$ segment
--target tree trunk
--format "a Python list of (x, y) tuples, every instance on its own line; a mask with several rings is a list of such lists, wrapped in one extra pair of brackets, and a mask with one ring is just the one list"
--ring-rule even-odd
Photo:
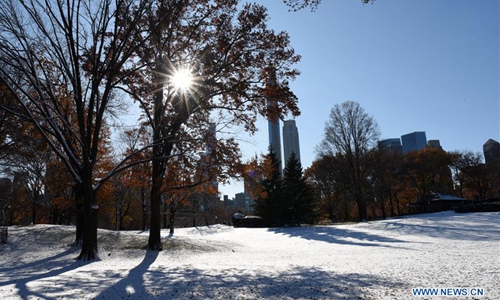
[(163, 250), (161, 240), (161, 192), (160, 194), (161, 186), (161, 180), (153, 178), (153, 184), (151, 188), (151, 214), (150, 229), (148, 245), (148, 250), (159, 251)]
[(394, 210), (393, 198), (392, 195), (389, 195), (389, 200), (390, 212), (390, 216), (393, 217), (395, 215)]
[(32, 224), (36, 224), (36, 200), (33, 201), (32, 210)]
[(83, 236), (85, 224), (84, 203), (84, 197), (85, 197), (82, 184), (76, 184), (74, 187), (74, 192), (76, 211), (76, 235), (75, 240), (72, 245), (75, 246), (81, 246), (83, 243)]
[(396, 202), (397, 214), (398, 216), (401, 215), (400, 206), (399, 199), (396, 193), (394, 194)]
[(152, 160), (152, 183), (150, 195), (150, 228), (148, 245), (147, 246), (148, 250), (157, 251), (163, 250), (161, 242), (161, 194), (162, 182), (164, 178), (166, 161), (163, 157), (169, 156), (170, 152), (164, 148), (165, 144), (164, 135), (162, 135), (163, 119), (164, 107), (163, 103), (164, 95), (164, 81), (163, 74), (167, 74), (163, 67), (159, 66), (153, 73), (156, 81), (156, 90), (153, 97), (154, 101), (153, 125), (153, 157), (156, 158)]
[(121, 199), (117, 199), (117, 200), (115, 203), (115, 231), (119, 231), (121, 226)]
[[(370, 205), (372, 212), (371, 210), (372, 214), (371, 219), (374, 220), (377, 218), (376, 210), (376, 206), (373, 204)], [(367, 219), (368, 221), (368, 216)]]
[(344, 197), (343, 200), (344, 219), (344, 222), (350, 221), (350, 212), (348, 200)]
[(381, 203), (382, 217), (384, 219), (386, 219), (385, 204), (385, 199), (383, 198), (380, 199)]
[(141, 188), (141, 196), (142, 214), (142, 231), (146, 231), (147, 229), (147, 204), (145, 191), (145, 187), (143, 185)]
[(366, 221), (367, 219), (367, 210), (365, 201), (363, 199), (359, 199), (355, 202), (357, 202), (358, 210), (359, 221)]
[(162, 218), (163, 219), (162, 224), (164, 229), (168, 228), (169, 224), (168, 215), (168, 201), (164, 201), (163, 205), (163, 209)]
[(172, 235), (174, 234), (174, 227), (175, 223), (174, 225), (175, 219), (175, 212), (171, 210), (170, 212), (169, 225), (169, 234)]
[(99, 259), (98, 255), (97, 238), (97, 232), (98, 210), (99, 208), (96, 201), (95, 193), (90, 179), (83, 184), (84, 190), (84, 217), (83, 240), (81, 252), (77, 259), (86, 261)]

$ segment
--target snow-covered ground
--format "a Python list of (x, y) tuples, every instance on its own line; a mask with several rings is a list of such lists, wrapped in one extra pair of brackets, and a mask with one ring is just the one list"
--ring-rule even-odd
[(500, 299), (500, 214), (494, 213), (457, 214), (452, 212), (446, 212), (357, 224), (288, 228), (232, 228), (223, 225), (199, 228), (178, 229), (172, 238), (164, 231), (165, 250), (161, 252), (148, 252), (140, 249), (146, 242), (148, 233), (99, 231), (100, 255), (101, 260), (89, 263), (74, 261), (80, 249), (68, 247), (74, 236), (74, 227), (47, 225), (9, 228), (9, 243), (0, 247), (0, 299), (344, 299), (442, 299), (434, 296), (416, 297), (411, 291), (415, 288), (462, 288), (469, 296), (452, 296), (447, 299), (472, 299), (471, 292), (484, 291), (483, 299)]

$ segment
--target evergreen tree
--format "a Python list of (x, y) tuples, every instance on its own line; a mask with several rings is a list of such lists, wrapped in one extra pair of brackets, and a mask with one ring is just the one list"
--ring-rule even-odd
[(286, 224), (297, 225), (304, 223), (310, 224), (313, 223), (316, 217), (315, 206), (315, 198), (313, 189), (306, 180), (306, 179), (303, 175), (303, 169), (295, 153), (292, 153), (286, 164), (286, 167), (284, 171), (283, 188), (283, 200), (286, 204), (284, 212), (285, 220)]
[(283, 202), (283, 182), (280, 167), (281, 163), (277, 158), (273, 149), (270, 146), (269, 153), (265, 157), (263, 170), (264, 172), (262, 178), (259, 183), (261, 185), (263, 193), (256, 196), (253, 208), (256, 215), (262, 217), (266, 225), (271, 226), (282, 226), (285, 221)]

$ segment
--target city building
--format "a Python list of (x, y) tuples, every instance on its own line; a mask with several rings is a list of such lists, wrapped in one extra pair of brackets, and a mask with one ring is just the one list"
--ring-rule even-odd
[[(216, 166), (214, 166), (215, 161), (214, 154), (216, 150), (217, 138), (216, 134), (217, 130), (216, 124), (211, 122), (209, 125), (205, 139), (206, 139), (206, 148), (205, 152), (201, 155), (204, 159), (202, 164), (203, 172), (207, 173), (207, 176), (212, 176), (213, 171), (212, 173), (211, 169), (215, 171)], [(217, 178), (215, 175), (212, 181), (213, 191), (218, 191), (218, 183)], [(205, 159), (208, 158), (206, 161)]]
[(228, 195), (224, 195), (223, 198), (224, 205), (227, 207), (232, 206), (234, 206), (234, 200), (230, 199), (232, 200), (230, 200)]
[(280, 165), (283, 162), (281, 154), (281, 147), (280, 126), (280, 121), (277, 117), (276, 119), (268, 119), (269, 142), (269, 145), (272, 149), (276, 156), (276, 158), (280, 161)]
[(254, 210), (252, 210), (253, 205), (253, 201), (246, 192), (242, 192), (244, 193), (239, 193), (235, 194), (234, 202), (234, 206), (243, 209), (246, 213), (250, 213)]
[(427, 147), (430, 148), (436, 148), (442, 150), (443, 150), (442, 146), (440, 145), (440, 141), (438, 140), (429, 140), (427, 143)]
[(483, 152), (485, 160), (485, 163), (490, 163), (494, 161), (500, 161), (500, 144), (499, 142), (492, 139), (489, 139), (483, 146)]
[(403, 153), (403, 149), (402, 147), (401, 140), (398, 138), (392, 138), (388, 139), (382, 140), (378, 142), (378, 147), (380, 151), (385, 151), (388, 153)]
[[(277, 108), (277, 104), (275, 100), (271, 99), (268, 99), (267, 104), (268, 109), (269, 113), (268, 122), (269, 146), (273, 149), (274, 154), (275, 153), (276, 157), (280, 162), (281, 165), (283, 162), (281, 154), (281, 146), (280, 125), (280, 121), (277, 114), (275, 112)], [(267, 84), (271, 86), (277, 85), (276, 76), (274, 72), (272, 72), (268, 80)]]
[(284, 120), (283, 133), (284, 159), (285, 166), (292, 153), (296, 153), (295, 154), (300, 163), (300, 149), (298, 129), (297, 129), (295, 120)]
[(426, 147), (427, 143), (426, 134), (422, 131), (418, 131), (420, 132), (415, 132), (406, 134), (401, 136), (403, 154), (406, 154), (413, 151), (417, 151), (422, 149)]

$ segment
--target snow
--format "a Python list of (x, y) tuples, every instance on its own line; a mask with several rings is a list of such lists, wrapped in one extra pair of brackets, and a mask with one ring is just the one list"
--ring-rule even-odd
[(148, 252), (141, 249), (147, 243), (147, 233), (134, 231), (120, 232), (99, 230), (100, 261), (91, 262), (75, 261), (80, 249), (68, 246), (74, 238), (74, 226), (40, 225), (9, 228), (9, 243), (0, 246), (0, 299), (344, 299), (415, 299), (411, 288), (483, 288), (485, 295), (480, 299), (500, 299), (500, 217), (498, 213), (456, 214), (452, 212), (437, 213), (353, 224), (284, 228), (234, 228), (222, 225), (206, 227), (177, 229), (174, 236), (169, 237), (167, 230), (162, 232), (166, 249), (161, 252)]

